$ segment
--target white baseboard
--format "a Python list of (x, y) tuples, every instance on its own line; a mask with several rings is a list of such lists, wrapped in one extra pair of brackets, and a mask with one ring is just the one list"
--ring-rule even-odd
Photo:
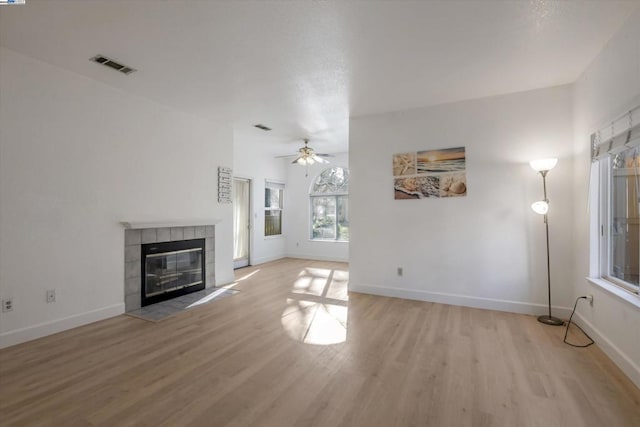
[(337, 257), (331, 257), (311, 255), (301, 254), (283, 254), (279, 255), (266, 257), (256, 258), (251, 259), (251, 265), (258, 265), (277, 260), (285, 258), (289, 258), (298, 259), (319, 261), (340, 262), (348, 262), (348, 259), (344, 259)]
[(574, 319), (578, 321), (576, 322), (596, 343), (604, 352), (629, 378), (639, 389), (640, 387), (640, 366), (630, 358), (607, 338), (602, 333), (583, 317), (580, 313), (576, 312)]
[(322, 256), (303, 254), (288, 254), (284, 257), (298, 259), (303, 259), (319, 261), (338, 262), (349, 262), (348, 258), (335, 257), (327, 256)]
[[(539, 315), (546, 314), (547, 310), (547, 305), (481, 297), (456, 294), (401, 288), (393, 288), (371, 285), (354, 285), (350, 283), (348, 290), (361, 293), (400, 298), (431, 302), (476, 308), (532, 315)], [(567, 307), (552, 307), (554, 317), (555, 316), (567, 319), (571, 313), (572, 309)]]
[(250, 265), (256, 265), (263, 264), (269, 262), (278, 260), (287, 257), (283, 254), (279, 254), (281, 255), (267, 256), (268, 257), (252, 258), (250, 260)]
[(87, 324), (119, 315), (124, 313), (124, 303), (119, 303), (113, 305), (51, 321), (23, 328), (10, 331), (0, 334), (0, 348), (3, 348), (29, 341), (46, 336)]

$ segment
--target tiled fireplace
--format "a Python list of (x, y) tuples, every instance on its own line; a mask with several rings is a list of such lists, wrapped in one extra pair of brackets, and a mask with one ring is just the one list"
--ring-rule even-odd
[[(214, 244), (215, 232), (215, 225), (192, 225), (168, 226), (162, 223), (135, 223), (123, 222), (125, 229), (125, 248), (124, 252), (125, 272), (125, 311), (128, 312), (139, 309), (143, 303), (148, 304), (201, 289), (215, 286)], [(143, 276), (145, 255), (148, 259), (144, 267), (149, 271)]]

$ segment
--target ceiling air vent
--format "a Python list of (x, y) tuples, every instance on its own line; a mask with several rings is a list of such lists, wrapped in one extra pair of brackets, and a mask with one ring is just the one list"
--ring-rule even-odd
[(109, 67), (113, 69), (121, 72), (125, 74), (129, 74), (138, 70), (133, 68), (119, 63), (109, 58), (102, 55), (97, 55), (89, 59), (92, 61)]
[(271, 131), (272, 129), (262, 124), (257, 124), (253, 126), (264, 131)]

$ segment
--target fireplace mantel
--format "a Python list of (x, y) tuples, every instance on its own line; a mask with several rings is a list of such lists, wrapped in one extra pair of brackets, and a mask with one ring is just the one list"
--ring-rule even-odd
[(122, 221), (119, 223), (126, 229), (146, 229), (155, 228), (178, 227), (185, 227), (200, 226), (215, 225), (221, 222), (219, 219), (194, 219), (190, 220), (170, 220), (150, 222)]

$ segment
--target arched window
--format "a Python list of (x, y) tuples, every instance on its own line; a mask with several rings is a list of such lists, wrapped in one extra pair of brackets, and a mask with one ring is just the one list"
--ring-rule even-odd
[(348, 169), (340, 167), (332, 167), (323, 170), (315, 180), (310, 189), (311, 217), (311, 239), (317, 240), (349, 241), (348, 200), (348, 193), (349, 173)]

